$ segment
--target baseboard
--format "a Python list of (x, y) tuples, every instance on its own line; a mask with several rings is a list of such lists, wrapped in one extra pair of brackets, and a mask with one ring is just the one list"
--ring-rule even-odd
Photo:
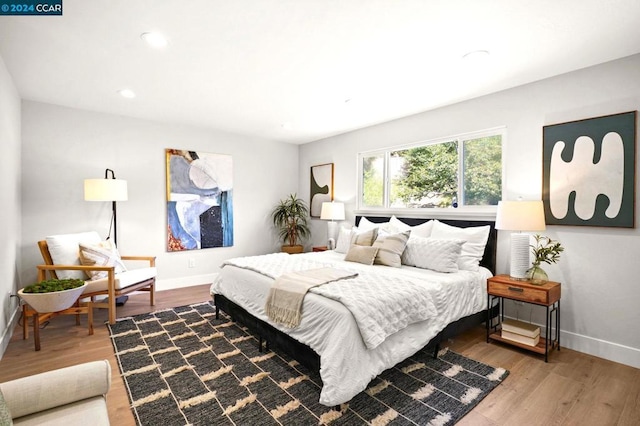
[(630, 366), (636, 368), (640, 368), (640, 349), (627, 346), (595, 338), (561, 330), (561, 348), (564, 347), (601, 358)]
[(183, 277), (179, 278), (172, 279), (158, 280), (156, 282), (156, 291), (161, 291), (182, 288), (198, 285), (206, 284), (210, 284), (214, 281), (218, 274), (216, 273), (210, 273), (212, 274), (207, 274)]
[(1, 360), (8, 346), (11, 339), (16, 326), (16, 324), (19, 318), (19, 314), (21, 311), (19, 307), (16, 307), (11, 315), (10, 319), (7, 324), (7, 326), (2, 332), (0, 339), (0, 360)]
[[(640, 368), (640, 349), (627, 346), (583, 335), (560, 329), (560, 337), (561, 349), (566, 348), (608, 360), (636, 368)], [(536, 325), (540, 326), (542, 335), (545, 333), (545, 326), (534, 322)], [(552, 328), (552, 337), (554, 334), (555, 329)], [(516, 318), (505, 316), (509, 318), (516, 319)]]

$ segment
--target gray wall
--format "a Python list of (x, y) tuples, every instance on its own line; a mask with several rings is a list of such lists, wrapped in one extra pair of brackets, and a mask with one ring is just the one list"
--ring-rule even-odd
[[(315, 164), (335, 163), (335, 199), (347, 203), (347, 219), (353, 223), (357, 182), (356, 156), (358, 152), (507, 125), (507, 142), (505, 158), (504, 198), (513, 200), (520, 196), (526, 199), (540, 198), (542, 183), (542, 129), (545, 125), (615, 113), (637, 110), (640, 106), (640, 54), (623, 59), (416, 115), (304, 145), (300, 151), (300, 195), (309, 199), (309, 167)], [(640, 268), (637, 257), (640, 252), (640, 231), (636, 229), (549, 226), (544, 234), (561, 241), (566, 249), (559, 264), (545, 267), (551, 278), (562, 283), (561, 316), (562, 344), (571, 348), (635, 366), (640, 368), (640, 333), (631, 331), (640, 323), (640, 286), (638, 282)], [(508, 233), (499, 232), (498, 273), (508, 273)], [(314, 244), (324, 244), (327, 224), (314, 219)], [(519, 316), (529, 318), (530, 308), (520, 308)], [(534, 312), (534, 319), (544, 324), (544, 315)]]
[(11, 337), (13, 326), (18, 318), (17, 314), (18, 302), (16, 298), (10, 298), (9, 294), (16, 292), (19, 286), (19, 271), (21, 263), (19, 255), (21, 220), (21, 194), (20, 187), (21, 183), (20, 160), (21, 156), (20, 133), (20, 98), (2, 58), (0, 56), (0, 146), (2, 150), (0, 157), (0, 204), (2, 210), (0, 224), (0, 356), (4, 351)]
[[(166, 124), (33, 102), (24, 101), (22, 111), (23, 229), (21, 243), (23, 267), (21, 273), (25, 285), (36, 277), (34, 266), (42, 261), (36, 243), (46, 235), (94, 230), (106, 237), (111, 213), (111, 202), (87, 202), (83, 200), (83, 179), (88, 178), (102, 178), (106, 168), (114, 169), (117, 178), (128, 180), (128, 201), (118, 202), (118, 243), (121, 254), (155, 255), (158, 269), (158, 290), (211, 282), (223, 260), (233, 257), (271, 252), (277, 249), (276, 239), (272, 238), (268, 219), (269, 211), (278, 200), (297, 190), (297, 169), (298, 147), (290, 144), (250, 139), (213, 130)], [(234, 247), (168, 253), (166, 250), (165, 148), (174, 148), (232, 155), (234, 171)], [(195, 260), (195, 267), (188, 268), (189, 259)]]

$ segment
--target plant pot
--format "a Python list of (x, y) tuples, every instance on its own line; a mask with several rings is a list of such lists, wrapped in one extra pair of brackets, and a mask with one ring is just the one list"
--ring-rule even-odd
[(70, 308), (78, 299), (87, 285), (86, 281), (82, 286), (67, 290), (44, 293), (24, 293), (23, 289), (18, 290), (18, 295), (32, 308), (39, 313), (58, 312)]
[(281, 251), (290, 254), (294, 254), (303, 253), (304, 249), (305, 248), (301, 245), (283, 245)]

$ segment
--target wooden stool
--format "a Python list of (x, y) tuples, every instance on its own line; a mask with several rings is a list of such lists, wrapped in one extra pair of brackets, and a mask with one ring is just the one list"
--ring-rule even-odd
[(40, 313), (34, 310), (26, 303), (22, 305), (23, 317), (23, 340), (28, 339), (28, 318), (33, 317), (34, 336), (35, 350), (38, 351), (41, 349), (40, 342), (40, 324), (58, 315), (76, 315), (76, 325), (80, 325), (80, 314), (87, 314), (88, 324), (88, 334), (93, 336), (93, 307), (91, 301), (81, 305), (77, 300), (75, 305), (67, 309), (58, 312)]

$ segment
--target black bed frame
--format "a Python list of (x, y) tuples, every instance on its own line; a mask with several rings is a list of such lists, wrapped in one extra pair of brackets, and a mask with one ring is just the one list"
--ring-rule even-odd
[[(298, 341), (267, 323), (255, 317), (244, 309), (224, 296), (215, 293), (214, 300), (216, 311), (216, 318), (218, 318), (220, 309), (227, 313), (232, 320), (245, 326), (259, 337), (259, 350), (263, 350), (263, 343), (268, 351), (270, 343), (277, 346), (312, 371), (320, 371), (320, 356), (308, 346)], [(439, 349), (440, 343), (482, 323), (487, 320), (487, 310), (479, 312), (463, 318), (450, 324), (426, 344), (425, 349), (433, 349), (435, 358)], [(489, 238), (481, 264), (494, 272), (496, 263), (497, 231), (495, 229), (495, 223), (491, 221), (455, 220), (445, 220), (437, 219), (442, 222), (456, 227), (468, 227), (490, 225)], [(425, 218), (399, 218), (412, 227), (430, 220)], [(369, 221), (376, 223), (382, 223), (388, 221), (389, 217), (366, 216)], [(361, 216), (356, 216), (356, 225), (360, 222)], [(498, 312), (492, 312), (494, 317)]]

